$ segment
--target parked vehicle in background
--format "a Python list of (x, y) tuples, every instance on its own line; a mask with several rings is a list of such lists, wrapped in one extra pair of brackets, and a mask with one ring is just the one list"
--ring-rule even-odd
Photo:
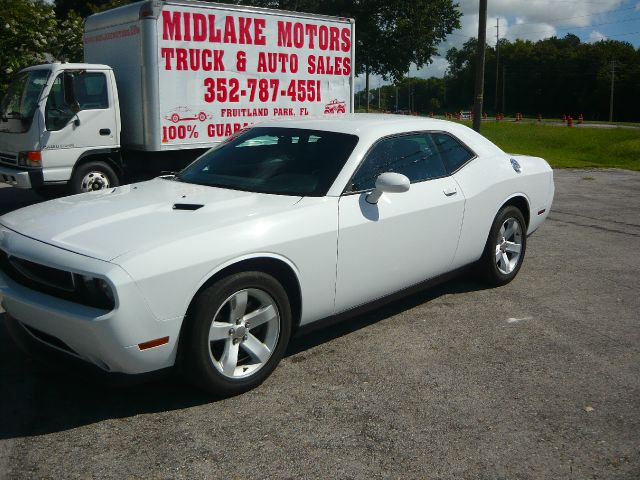
[(47, 187), (68, 184), (73, 194), (115, 186), (127, 180), (127, 174), (141, 170), (151, 174), (181, 168), (207, 149), (248, 125), (273, 117), (300, 117), (325, 114), (327, 101), (334, 98), (340, 111), (353, 111), (354, 22), (349, 19), (241, 6), (180, 0), (137, 2), (90, 16), (85, 23), (84, 41), (85, 63), (54, 63), (30, 67), (18, 73), (1, 105), (0, 136), (0, 181), (22, 188), (33, 188), (44, 193)]
[(214, 393), (235, 394), (256, 386), (272, 372), (284, 353), (292, 331), (475, 263), (488, 283), (499, 286), (511, 281), (522, 266), (528, 238), (546, 219), (555, 193), (550, 165), (540, 158), (507, 154), (478, 133), (460, 124), (418, 117), (351, 115), (334, 118), (265, 122), (212, 149), (177, 175), (38, 204), (0, 217), (0, 292), (11, 333), (79, 358), (109, 372), (136, 374), (179, 365), (195, 383)]

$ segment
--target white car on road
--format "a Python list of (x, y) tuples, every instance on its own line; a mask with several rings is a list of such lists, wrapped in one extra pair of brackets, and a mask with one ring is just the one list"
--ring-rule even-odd
[(226, 395), (242, 392), (259, 384), (271, 373), (283, 355), (293, 330), (354, 309), (473, 264), (493, 286), (508, 283), (518, 272), (524, 259), (527, 237), (541, 225), (550, 210), (554, 192), (552, 169), (540, 158), (510, 155), (465, 126), (445, 121), (402, 116), (355, 115), (336, 118), (266, 122), (245, 131), (208, 152), (175, 176), (58, 199), (21, 209), (0, 217), (0, 293), (10, 331), (96, 365), (103, 371), (138, 374), (178, 365), (192, 380), (209, 391)]

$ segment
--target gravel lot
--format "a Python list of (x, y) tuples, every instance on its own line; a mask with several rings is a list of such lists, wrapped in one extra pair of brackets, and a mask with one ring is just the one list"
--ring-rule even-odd
[[(549, 221), (529, 241), (524, 267), (514, 282), (499, 289), (487, 289), (467, 276), (294, 341), (287, 357), (262, 387), (241, 396), (214, 402), (178, 379), (170, 378), (135, 386), (111, 387), (40, 366), (17, 350), (0, 327), (0, 476), (9, 479), (34, 478), (348, 478), (537, 479), (640, 478), (640, 214), (640, 173), (615, 170), (556, 170), (556, 200)], [(0, 187), (0, 212), (40, 200), (30, 193)]]

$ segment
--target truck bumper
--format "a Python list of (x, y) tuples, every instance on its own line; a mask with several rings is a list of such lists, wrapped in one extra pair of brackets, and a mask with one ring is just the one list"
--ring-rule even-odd
[(43, 175), (42, 170), (22, 170), (0, 166), (0, 183), (6, 183), (15, 187), (28, 189), (29, 188), (36, 188), (44, 184)]

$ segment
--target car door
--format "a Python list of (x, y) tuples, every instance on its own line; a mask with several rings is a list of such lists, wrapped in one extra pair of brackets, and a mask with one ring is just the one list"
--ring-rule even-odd
[[(339, 224), (336, 299), (336, 312), (340, 312), (386, 295), (448, 271), (456, 251), (463, 218), (464, 198), (455, 180), (450, 176), (429, 133), (421, 132), (381, 139), (374, 145), (365, 158), (339, 202)], [(412, 184), (407, 192), (382, 195), (377, 204), (369, 204), (365, 198), (374, 187), (377, 176), (386, 172), (396, 172), (407, 176)]]

